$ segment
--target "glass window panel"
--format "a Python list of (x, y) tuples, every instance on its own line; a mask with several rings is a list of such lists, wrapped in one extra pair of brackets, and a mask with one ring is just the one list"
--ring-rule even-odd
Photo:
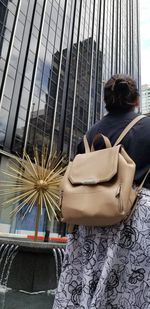
[(8, 41), (5, 40), (5, 38), (2, 42), (1, 55), (2, 58), (5, 59), (6, 59), (7, 54), (9, 45)]
[(19, 118), (18, 119), (16, 133), (16, 137), (19, 138), (23, 138), (25, 125), (25, 121)]
[(8, 6), (7, 6), (10, 11), (15, 15), (16, 7), (13, 3), (14, 2), (9, 1), (8, 4)]
[(42, 10), (41, 4), (40, 6), (38, 2), (36, 6), (36, 10), (41, 16)]
[(30, 50), (33, 51), (31, 52), (35, 54), (36, 52), (37, 43), (37, 39), (33, 34), (30, 41)]
[(23, 88), (21, 99), (21, 104), (26, 110), (28, 106), (29, 92), (27, 89)]
[(31, 62), (34, 63), (35, 55), (31, 50), (29, 50), (29, 55), (28, 53), (29, 57), (28, 57)]
[(60, 38), (56, 36), (55, 45), (55, 49), (58, 50), (60, 49)]
[(55, 35), (55, 33), (52, 28), (50, 28), (49, 35), (49, 40), (52, 45), (54, 45)]
[(23, 23), (21, 24), (25, 24), (25, 20), (26, 20), (25, 16), (21, 11), (20, 13), (19, 20)]
[(49, 27), (47, 23), (45, 21), (43, 29), (43, 35), (47, 38)]
[(32, 110), (33, 112), (37, 112), (38, 110), (39, 102), (39, 98), (34, 95), (33, 99)]
[(45, 126), (45, 122), (43, 121), (44, 119), (44, 115), (43, 111), (39, 111), (40, 117), (38, 118), (37, 125), (39, 129), (40, 127), (40, 130), (44, 131)]
[(21, 6), (21, 11), (22, 11), (24, 15), (26, 15), (28, 7), (29, 0), (25, 0), (27, 1), (22, 1)]
[(6, 130), (7, 123), (8, 119), (8, 111), (2, 108), (1, 107), (0, 116), (0, 131), (1, 131), (5, 132)]
[(0, 83), (1, 85), (3, 74), (3, 73), (0, 69)]
[(57, 21), (57, 14), (58, 16), (57, 11), (53, 5), (52, 10), (51, 17), (54, 22), (56, 23)]
[(7, 76), (6, 84), (5, 91), (5, 95), (9, 98), (11, 99), (12, 98), (14, 83), (14, 81), (11, 77)]
[(12, 30), (14, 20), (14, 16), (9, 10), (7, 16), (6, 27), (10, 30)]
[(5, 133), (1, 131), (0, 132), (0, 144), (3, 145), (5, 138)]
[(41, 19), (40, 15), (36, 12), (35, 11), (34, 21), (34, 25), (35, 25), (38, 30), (40, 26)]
[(8, 39), (6, 40), (10, 41), (11, 33), (8, 29), (5, 29), (4, 34), (5, 39)]
[(9, 111), (11, 102), (11, 100), (4, 95), (2, 104), (2, 108), (3, 106), (5, 110)]
[(16, 72), (15, 68), (10, 65), (9, 67), (8, 74), (8, 75), (14, 79), (15, 79), (16, 73)]
[(30, 81), (29, 79), (25, 77), (24, 82), (24, 87), (28, 90), (30, 90), (31, 83), (31, 79)]
[(50, 92), (50, 94), (54, 99), (56, 95), (57, 85), (53, 82), (51, 81)]
[(3, 72), (5, 64), (5, 62), (1, 57), (0, 62), (0, 70)]
[(27, 63), (26, 69), (26, 73), (25, 74), (27, 78), (31, 80), (32, 79), (33, 69), (33, 63), (28, 60)]
[(20, 40), (22, 41), (23, 33), (24, 29), (24, 25), (19, 21), (18, 20), (16, 32), (16, 37)]
[(23, 119), (25, 122), (26, 118), (27, 110), (26, 110), (22, 107), (20, 105), (19, 114), (19, 118)]

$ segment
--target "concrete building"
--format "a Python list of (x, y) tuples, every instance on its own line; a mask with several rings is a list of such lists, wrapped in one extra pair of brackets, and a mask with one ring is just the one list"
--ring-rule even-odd
[(141, 103), (141, 109), (143, 114), (150, 114), (150, 85), (146, 84), (147, 85), (143, 85), (141, 88), (142, 92)]

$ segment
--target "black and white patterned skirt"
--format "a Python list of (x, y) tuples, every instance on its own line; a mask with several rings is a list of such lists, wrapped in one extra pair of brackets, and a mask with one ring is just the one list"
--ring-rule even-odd
[(59, 285), (57, 291), (54, 304), (53, 309), (73, 309), (77, 308), (84, 309), (133, 309), (150, 309), (150, 190), (143, 189), (141, 197), (134, 213), (128, 223), (105, 228), (95, 227), (86, 227), (80, 226), (73, 234), (69, 235), (69, 238), (63, 265), (62, 273), (60, 277)]

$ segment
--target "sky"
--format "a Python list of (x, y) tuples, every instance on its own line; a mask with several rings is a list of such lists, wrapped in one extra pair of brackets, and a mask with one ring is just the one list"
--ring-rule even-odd
[(150, 84), (150, 0), (140, 0), (140, 27), (141, 45), (141, 79), (142, 85), (145, 84)]

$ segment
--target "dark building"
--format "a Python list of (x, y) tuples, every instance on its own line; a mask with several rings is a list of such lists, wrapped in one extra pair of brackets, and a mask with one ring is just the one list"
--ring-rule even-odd
[(35, 143), (41, 148), (43, 144), (47, 144), (51, 150), (54, 148), (66, 153), (69, 157), (73, 157), (79, 139), (93, 123), (101, 118), (104, 112), (103, 99), (103, 86), (106, 80), (114, 73), (124, 73), (129, 74), (135, 78), (140, 88), (139, 24), (139, 0), (31, 0), (0, 0), (0, 100), (1, 104), (0, 117), (0, 146), (6, 151), (21, 154), (24, 148), (30, 153)]

